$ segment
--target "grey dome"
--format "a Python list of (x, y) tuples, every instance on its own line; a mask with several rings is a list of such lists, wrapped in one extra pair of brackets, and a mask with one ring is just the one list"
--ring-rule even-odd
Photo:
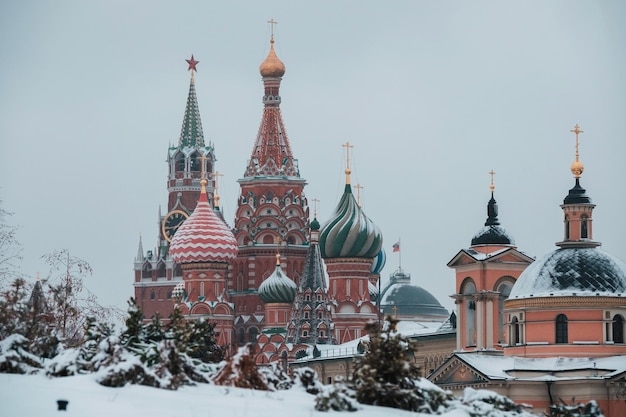
[(402, 317), (421, 316), (444, 319), (448, 317), (449, 313), (430, 292), (419, 286), (410, 284), (410, 276), (400, 270), (392, 274), (390, 284), (383, 291), (381, 302), (381, 307), (385, 315), (397, 315)]
[(576, 295), (588, 296), (603, 295), (613, 296), (626, 295), (626, 263), (608, 253), (596, 248), (559, 248), (531, 264), (520, 276), (516, 282), (510, 294), (508, 299), (520, 299), (534, 297)]

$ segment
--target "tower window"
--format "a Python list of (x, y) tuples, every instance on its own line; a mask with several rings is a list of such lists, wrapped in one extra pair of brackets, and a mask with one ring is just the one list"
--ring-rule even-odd
[(509, 344), (512, 345), (518, 345), (520, 342), (520, 328), (519, 323), (517, 317), (513, 317), (512, 321), (511, 322), (511, 329), (510, 340)]
[(556, 334), (556, 338), (555, 343), (558, 344), (568, 344), (568, 325), (567, 316), (563, 314), (559, 314), (556, 318), (555, 329)]
[(588, 216), (584, 215), (582, 215), (581, 218), (581, 238), (584, 239), (588, 238)]
[(619, 315), (615, 315), (613, 318), (612, 328), (613, 334), (613, 343), (624, 343), (624, 320), (623, 316)]

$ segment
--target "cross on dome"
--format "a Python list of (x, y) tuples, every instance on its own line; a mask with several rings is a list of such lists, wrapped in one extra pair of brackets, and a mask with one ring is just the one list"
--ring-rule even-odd
[(491, 177), (490, 189), (492, 193), (493, 192), (495, 188), (494, 181), (494, 175), (496, 174), (494, 170), (492, 168), (491, 171), (489, 173)]
[(350, 157), (349, 152), (350, 154), (350, 148), (351, 148), (355, 147), (348, 142), (350, 141), (348, 141), (344, 144), (342, 144), (342, 147), (346, 148), (346, 167), (345, 171), (346, 177), (346, 184), (350, 184), (350, 176), (351, 172), (350, 167)]
[(579, 160), (579, 134), (585, 132), (579, 128), (581, 127), (577, 123), (574, 128), (569, 131), (575, 134), (575, 160), (571, 166), (571, 172), (573, 173), (574, 177), (578, 179), (581, 175), (584, 169), (584, 165)]

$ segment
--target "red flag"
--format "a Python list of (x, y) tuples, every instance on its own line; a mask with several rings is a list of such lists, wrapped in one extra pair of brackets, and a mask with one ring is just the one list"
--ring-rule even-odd
[(393, 252), (399, 252), (400, 250), (400, 243), (399, 241), (393, 245)]

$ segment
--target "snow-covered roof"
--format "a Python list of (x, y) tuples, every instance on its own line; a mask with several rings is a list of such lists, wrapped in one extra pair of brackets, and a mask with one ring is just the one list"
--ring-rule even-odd
[(492, 380), (517, 380), (534, 381), (573, 379), (585, 379), (594, 378), (606, 379), (626, 371), (626, 355), (596, 358), (588, 357), (559, 357), (531, 358), (486, 354), (472, 352), (470, 353), (456, 353), (455, 356)]

